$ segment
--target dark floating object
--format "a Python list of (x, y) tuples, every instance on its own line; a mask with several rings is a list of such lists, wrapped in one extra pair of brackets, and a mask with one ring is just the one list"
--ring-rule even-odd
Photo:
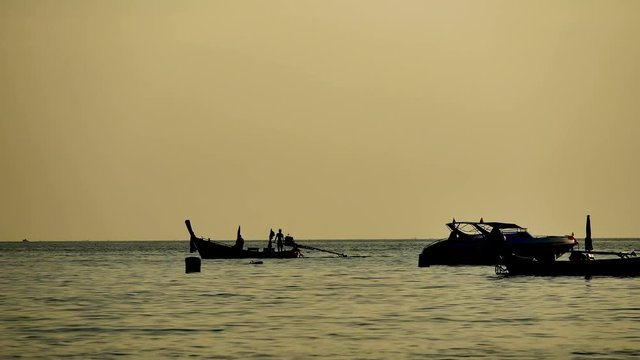
[(292, 249), (279, 252), (265, 249), (261, 252), (259, 248), (252, 248), (244, 249), (239, 245), (244, 242), (240, 235), (240, 227), (238, 230), (238, 234), (235, 247), (218, 242), (197, 237), (193, 231), (191, 225), (190, 220), (184, 220), (190, 235), (190, 253), (197, 251), (202, 259), (227, 259), (250, 258), (296, 258), (301, 255), (299, 249), (295, 247)]
[(248, 263), (250, 264), (254, 264), (257, 265), (265, 263), (261, 260), (252, 260)]
[[(583, 276), (588, 278), (592, 276), (640, 276), (640, 258), (636, 256), (635, 251), (629, 252), (601, 251), (592, 251), (590, 215), (587, 215), (585, 244), (585, 251), (572, 251), (568, 260), (561, 260), (541, 261), (537, 259), (510, 254), (504, 257), (496, 267), (496, 273), (506, 275), (560, 276)], [(609, 258), (596, 259), (593, 255), (609, 255)]]
[(451, 223), (446, 224), (450, 231), (449, 238), (426, 245), (419, 257), (418, 267), (426, 267), (433, 265), (495, 265), (499, 256), (505, 253), (514, 253), (521, 256), (532, 257), (538, 259), (555, 259), (573, 248), (577, 243), (573, 236), (533, 236), (524, 228), (512, 223), (494, 222), (486, 222), (481, 218), (479, 222), (457, 222), (454, 218)]
[(185, 264), (186, 268), (185, 272), (188, 273), (200, 272), (201, 270), (201, 259), (198, 257), (186, 257), (185, 260)]

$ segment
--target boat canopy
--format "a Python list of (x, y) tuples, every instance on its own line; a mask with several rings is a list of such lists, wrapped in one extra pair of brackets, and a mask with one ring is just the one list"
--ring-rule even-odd
[(446, 224), (452, 231), (459, 232), (471, 235), (483, 234), (485, 235), (496, 229), (506, 233), (517, 232), (526, 232), (526, 228), (524, 228), (518, 225), (513, 223), (495, 222), (477, 222), (459, 221), (456, 221)]
[(493, 222), (472, 222), (460, 221), (456, 221), (454, 222), (446, 224), (451, 227), (453, 225), (465, 224), (474, 225), (488, 225), (492, 227), (497, 227), (501, 229), (515, 228), (522, 229), (524, 229), (518, 225), (513, 223)]

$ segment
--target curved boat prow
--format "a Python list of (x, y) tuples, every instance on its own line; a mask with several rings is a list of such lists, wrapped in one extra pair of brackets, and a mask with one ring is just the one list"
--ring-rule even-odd
[(192, 239), (197, 238), (193, 230), (191, 224), (189, 219), (185, 220), (185, 224), (190, 235), (191, 240)]
[(198, 239), (197, 238), (191, 226), (190, 220), (186, 219), (188, 220), (185, 220), (185, 224), (190, 235), (190, 253), (192, 253), (196, 251), (197, 250), (196, 246), (194, 242), (194, 239)]

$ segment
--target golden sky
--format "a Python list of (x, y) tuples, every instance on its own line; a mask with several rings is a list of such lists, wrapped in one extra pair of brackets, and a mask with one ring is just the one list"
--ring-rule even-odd
[(187, 235), (183, 221), (190, 218), (198, 235), (231, 240), (239, 223), (246, 239), (266, 239), (270, 227), (281, 228), (298, 238), (440, 238), (449, 234), (443, 225), (451, 219), (509, 221), (528, 227), (535, 234), (584, 234), (585, 214), (592, 214), (594, 237), (637, 237), (640, 214), (640, 20), (640, 1), (451, 0), (433, 1), (282, 1), (50, 0), (2, 0), (0, 8), (0, 240), (71, 240), (184, 239)]

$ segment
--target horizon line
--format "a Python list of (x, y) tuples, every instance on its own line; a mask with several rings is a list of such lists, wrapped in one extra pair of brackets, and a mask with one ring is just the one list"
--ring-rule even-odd
[[(7, 240), (0, 240), (0, 242), (26, 242), (45, 242), (117, 242), (121, 241), (125, 242), (132, 241), (146, 241), (167, 242), (190, 241), (187, 239), (66, 239), (62, 240), (58, 239), (30, 239)], [(321, 238), (297, 239), (297, 241), (432, 241), (443, 240), (447, 238), (425, 238), (414, 237), (410, 238)], [(640, 239), (640, 236), (634, 237), (594, 237), (593, 240), (633, 240)], [(233, 242), (236, 240), (230, 239), (212, 239), (210, 240), (225, 242)], [(263, 241), (268, 242), (268, 239), (245, 239), (245, 241)], [(585, 239), (577, 238), (579, 242)]]

